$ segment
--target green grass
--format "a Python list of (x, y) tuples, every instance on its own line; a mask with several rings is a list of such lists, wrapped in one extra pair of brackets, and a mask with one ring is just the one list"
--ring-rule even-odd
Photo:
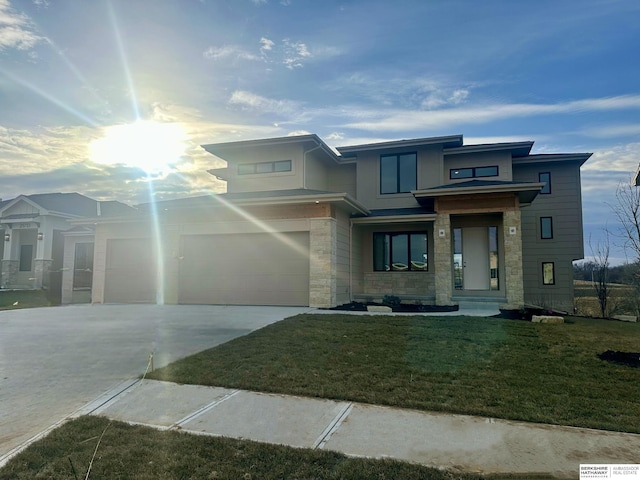
[(607, 350), (640, 351), (640, 326), (636, 324), (570, 317), (564, 325), (550, 325), (492, 318), (403, 316), (387, 317), (357, 316), (338, 314), (316, 315), (308, 314), (290, 318), (230, 342), (179, 361), (152, 373), (147, 377), (169, 381), (346, 400), (401, 407), (640, 433), (640, 370), (599, 361), (596, 354)]
[(398, 461), (350, 458), (338, 453), (319, 450), (302, 449), (215, 437), (196, 436), (174, 431), (160, 431), (145, 427), (133, 426), (96, 417), (83, 417), (64, 425), (13, 458), (0, 472), (0, 480), (39, 479), (84, 479), (96, 446), (103, 433), (98, 452), (93, 462), (89, 478), (93, 480), (106, 479), (245, 479), (394, 479), (471, 480), (484, 478), (476, 475), (451, 473)]
[(48, 299), (45, 290), (11, 290), (9, 291), (0, 291), (0, 310), (4, 310), (24, 308), (31, 308), (49, 306), (54, 304)]

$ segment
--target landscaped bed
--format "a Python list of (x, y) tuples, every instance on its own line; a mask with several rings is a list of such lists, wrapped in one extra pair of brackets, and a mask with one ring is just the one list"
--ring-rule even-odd
[(564, 325), (549, 325), (494, 318), (409, 316), (405, 317), (359, 316), (340, 314), (309, 314), (290, 318), (218, 347), (184, 359), (152, 373), (149, 377), (169, 381), (348, 400), (393, 406), (640, 433), (640, 370), (602, 361), (596, 356), (606, 350), (637, 351), (640, 340), (639, 324), (567, 317)]

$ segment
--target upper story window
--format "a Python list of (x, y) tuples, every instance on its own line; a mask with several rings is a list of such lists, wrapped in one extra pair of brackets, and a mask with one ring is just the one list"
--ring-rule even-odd
[(404, 154), (382, 155), (380, 158), (380, 194), (407, 193), (417, 188), (417, 153), (402, 153)]
[(292, 160), (282, 160), (280, 161), (239, 164), (238, 167), (238, 175), (271, 173), (284, 172), (288, 172), (292, 170)]
[(481, 167), (474, 167), (454, 169), (450, 169), (450, 179), (456, 179), (477, 178), (499, 176), (499, 171), (498, 166), (485, 166)]
[(539, 182), (541, 183), (545, 183), (545, 186), (541, 189), (540, 193), (543, 194), (550, 194), (551, 192), (551, 176), (550, 172), (542, 172), (538, 174), (539, 178)]

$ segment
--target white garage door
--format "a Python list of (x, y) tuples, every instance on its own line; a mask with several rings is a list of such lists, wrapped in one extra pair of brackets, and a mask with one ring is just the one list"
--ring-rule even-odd
[(104, 300), (108, 303), (156, 303), (156, 269), (151, 246), (151, 241), (147, 239), (109, 239), (107, 245)]
[(267, 234), (199, 235), (183, 236), (181, 253), (179, 303), (188, 304), (267, 305), (300, 306), (309, 305), (309, 236), (308, 231), (275, 235)]

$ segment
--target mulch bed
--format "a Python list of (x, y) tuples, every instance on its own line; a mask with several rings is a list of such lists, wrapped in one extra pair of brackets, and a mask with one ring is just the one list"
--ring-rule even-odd
[(371, 302), (364, 303), (358, 302), (351, 302), (349, 303), (330, 308), (327, 310), (350, 311), (367, 311), (367, 305), (384, 306), (390, 306), (393, 312), (415, 313), (434, 312), (445, 312), (456, 311), (460, 308), (456, 305), (450, 306), (423, 305), (411, 304), (389, 305)]
[(617, 364), (633, 367), (640, 367), (640, 353), (636, 352), (624, 352), (608, 350), (598, 355), (598, 357), (602, 360)]

